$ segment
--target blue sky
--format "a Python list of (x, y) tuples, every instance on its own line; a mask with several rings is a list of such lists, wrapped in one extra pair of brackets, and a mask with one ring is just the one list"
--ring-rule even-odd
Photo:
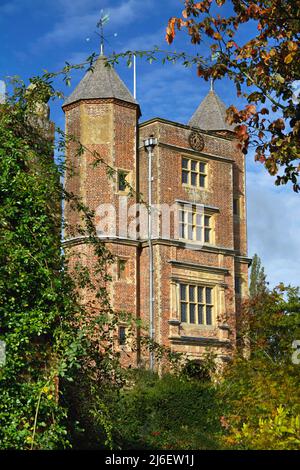
[[(182, 6), (180, 0), (12, 0), (0, 0), (0, 79), (10, 76), (17, 75), (26, 81), (32, 76), (42, 74), (43, 69), (54, 71), (61, 69), (66, 61), (73, 63), (81, 62), (94, 51), (99, 52), (99, 41), (94, 31), (102, 9), (110, 14), (111, 19), (105, 31), (109, 42), (106, 46), (106, 54), (133, 49), (137, 50), (148, 49), (155, 45), (164, 49), (205, 53), (206, 46), (197, 47), (189, 45), (187, 37), (180, 34), (171, 48), (164, 41), (165, 27), (170, 16), (181, 14)], [(274, 186), (273, 179), (260, 164), (254, 163), (252, 153), (247, 158), (248, 229), (249, 251), (250, 257), (256, 252), (261, 256), (271, 287), (281, 282), (299, 285), (299, 242), (300, 226), (299, 195), (295, 194), (290, 187), (278, 188)], [(138, 73), (137, 95), (142, 111), (142, 120), (157, 116), (180, 122), (186, 123), (208, 91), (209, 85), (197, 77), (195, 69), (186, 69), (179, 64), (167, 64), (163, 66), (160, 62), (150, 64), (138, 61), (137, 69)], [(215, 90), (227, 105), (234, 104), (239, 107), (242, 103), (237, 99), (234, 87), (228, 80), (215, 83)], [(64, 127), (64, 118), (59, 101), (51, 105), (51, 116), (58, 126)], [(132, 71), (123, 63), (117, 67), (118, 72), (127, 85), (132, 91)], [(79, 82), (82, 72), (75, 72), (71, 89)], [(247, 31), (243, 30), (243, 37), (247, 37)], [(59, 87), (65, 90), (60, 82)]]

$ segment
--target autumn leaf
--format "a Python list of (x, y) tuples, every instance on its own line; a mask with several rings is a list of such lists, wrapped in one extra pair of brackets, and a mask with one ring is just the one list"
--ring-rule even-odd
[(258, 77), (260, 75), (262, 75), (264, 74), (264, 67), (262, 65), (258, 65), (256, 69)]
[(283, 119), (280, 118), (280, 119), (275, 120), (273, 124), (274, 127), (279, 130), (284, 130), (285, 128), (285, 124), (283, 120)]
[[(298, 108), (293, 101), (294, 91), (292, 85), (299, 77), (299, 60), (297, 56), (299, 49), (299, 28), (296, 20), (297, 14), (296, 0), (289, 0), (285, 2), (265, 0), (247, 0), (247, 2), (216, 0), (205, 0), (197, 2), (193, 0), (185, 0), (182, 18), (190, 18), (184, 23), (179, 23), (173, 18), (168, 23), (167, 39), (169, 44), (173, 41), (176, 29), (185, 28), (192, 44), (200, 44), (200, 53), (206, 49), (205, 41), (208, 37), (210, 50), (218, 53), (218, 61), (209, 67), (199, 67), (198, 52), (190, 62), (197, 65), (197, 74), (205, 79), (226, 77), (233, 81), (238, 95), (244, 97), (249, 104), (239, 111), (228, 113), (228, 122), (249, 126), (249, 135), (243, 127), (236, 127), (237, 135), (243, 142), (241, 149), (244, 154), (251, 137), (257, 152), (260, 144), (254, 138), (258, 135), (264, 139), (264, 153), (275, 160), (284, 173), (279, 176), (279, 184), (293, 183), (293, 190), (300, 189), (297, 179), (300, 173), (297, 168), (299, 155), (297, 149), (300, 135)], [(225, 4), (232, 8), (229, 15), (225, 8), (216, 10), (216, 5), (221, 6)], [(275, 141), (280, 136), (284, 142), (278, 149)], [(220, 48), (219, 42), (227, 37), (224, 47)], [(235, 37), (243, 27), (242, 33), (238, 37), (238, 46)], [(211, 63), (213, 57), (209, 54), (205, 59)], [(270, 114), (271, 110), (277, 114), (276, 118)], [(244, 25), (249, 26), (244, 31)], [(257, 27), (256, 32), (252, 26)], [(266, 119), (264, 115), (270, 116)]]
[(246, 109), (247, 113), (251, 114), (255, 114), (256, 112), (256, 106), (254, 105), (247, 105), (245, 109)]
[(294, 41), (289, 41), (287, 45), (288, 45), (289, 52), (290, 51), (295, 51), (299, 48), (298, 47), (297, 43), (293, 42)]
[(261, 163), (265, 163), (266, 161), (266, 157), (263, 155), (258, 155), (260, 156), (256, 159)]
[(175, 29), (176, 17), (175, 19), (174, 17), (169, 20), (168, 25), (166, 31), (166, 40), (170, 45), (173, 41), (175, 36)]
[(282, 77), (279, 73), (275, 73), (277, 74), (274, 74), (274, 78), (279, 82), (283, 84), (285, 81), (284, 77)]
[(211, 27), (207, 27), (205, 30), (206, 34), (211, 37), (213, 36), (214, 32), (214, 31)]
[(228, 43), (227, 41), (226, 47), (227, 49), (231, 48), (235, 45), (234, 41), (229, 41)]
[(219, 40), (223, 39), (222, 38), (221, 34), (217, 32), (218, 33), (214, 33), (213, 37), (215, 38), (213, 39)]
[(248, 136), (247, 126), (245, 125), (238, 125), (240, 126), (236, 126), (235, 130), (236, 130), (237, 135), (240, 140), (245, 140)]
[(264, 51), (261, 53), (261, 57), (266, 64), (268, 62), (270, 58), (270, 54)]
[(292, 62), (294, 55), (294, 53), (292, 53), (288, 54), (286, 57), (285, 55), (284, 61), (286, 64), (290, 64), (288, 63)]
[(253, 16), (258, 15), (256, 14), (260, 12), (260, 9), (258, 5), (254, 3), (255, 4), (252, 4), (248, 7), (247, 12), (250, 16)]
[(182, 12), (182, 16), (185, 18), (189, 17), (188, 16), (187, 10), (183, 10)]

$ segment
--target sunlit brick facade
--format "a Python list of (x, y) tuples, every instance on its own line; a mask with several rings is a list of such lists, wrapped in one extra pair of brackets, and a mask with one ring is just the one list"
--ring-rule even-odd
[[(156, 118), (139, 124), (140, 108), (114, 70), (104, 67), (104, 58), (99, 58), (94, 73), (89, 72), (64, 104), (67, 134), (75, 135), (90, 151), (76, 158), (76, 143), (68, 144), (67, 162), (75, 171), (73, 177), (66, 177), (66, 188), (82, 197), (83, 201), (96, 212), (101, 204), (111, 204), (116, 210), (116, 232), (103, 238), (118, 260), (111, 270), (112, 280), (108, 287), (114, 311), (128, 311), (133, 317), (141, 320), (145, 333), (149, 325), (149, 241), (138, 224), (135, 233), (127, 233), (117, 225), (121, 201), (127, 200), (128, 212), (137, 201), (137, 195), (142, 193), (146, 204), (148, 189), (148, 157), (143, 141), (153, 135), (158, 141), (154, 149), (152, 167), (153, 179), (152, 183), (153, 205), (157, 208), (164, 206), (170, 208), (170, 232), (166, 235), (162, 229), (162, 214), (158, 214), (158, 228), (152, 236), (154, 272), (154, 338), (157, 343), (187, 354), (192, 359), (198, 360), (209, 346), (223, 362), (229, 359), (236, 345), (237, 323), (242, 299), (247, 296), (248, 270), (246, 219), (245, 166), (244, 155), (238, 148), (233, 131), (225, 122), (225, 107), (212, 89), (187, 125)], [(148, 364), (148, 357), (138, 352), (131, 352), (131, 342), (126, 340), (126, 325), (119, 324), (119, 348), (123, 351), (124, 361), (135, 366)], [(112, 178), (108, 176), (104, 165), (93, 166), (93, 151), (97, 152), (116, 172)], [(85, 251), (84, 240), (73, 235), (65, 244), (75, 250)], [(135, 192), (132, 198), (127, 197), (128, 187), (122, 187), (121, 175), (130, 184)], [(65, 211), (69, 224), (77, 224), (76, 216), (66, 206)], [(132, 225), (132, 210), (128, 223)]]

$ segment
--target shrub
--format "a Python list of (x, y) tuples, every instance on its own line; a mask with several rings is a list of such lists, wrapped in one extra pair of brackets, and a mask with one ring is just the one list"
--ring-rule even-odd
[(134, 371), (130, 377), (134, 385), (118, 394), (117, 399), (109, 404), (113, 423), (113, 437), (115, 446), (124, 449), (140, 448), (145, 449), (215, 449), (219, 447), (219, 434), (221, 430), (219, 417), (220, 415), (219, 406), (216, 401), (216, 394), (214, 386), (209, 382), (202, 382), (172, 375), (164, 375), (161, 379), (154, 373), (143, 371)]
[(236, 441), (242, 448), (260, 450), (272, 449), (273, 450), (299, 450), (300, 446), (300, 415), (293, 416), (290, 411), (282, 406), (279, 406), (272, 417), (265, 419), (260, 418), (257, 426), (250, 425), (244, 423), (241, 431), (236, 431), (235, 434)]

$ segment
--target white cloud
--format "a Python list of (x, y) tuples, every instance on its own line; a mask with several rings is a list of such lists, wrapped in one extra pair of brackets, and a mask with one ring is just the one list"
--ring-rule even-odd
[[(16, 0), (6, 1), (0, 0), (0, 14), (1, 16), (17, 14), (25, 10), (28, 17), (32, 15), (28, 13), (29, 8), (32, 12), (38, 12), (41, 8), (43, 9), (48, 7), (47, 0), (26, 0), (28, 1), (20, 0)], [(55, 7), (57, 3), (53, 2)], [(61, 0), (56, 0), (59, 1)]]
[(87, 34), (94, 28), (96, 23), (99, 16), (97, 13), (89, 13), (91, 14), (79, 15), (63, 19), (55, 24), (53, 29), (47, 33), (37, 41), (38, 47), (43, 47), (51, 44), (52, 45), (65, 43), (74, 39), (74, 38), (82, 36), (83, 37)]
[(278, 285), (281, 281), (287, 284), (300, 285), (299, 272), (299, 250), (300, 214), (300, 198), (299, 194), (294, 193), (291, 186), (282, 188), (274, 186), (274, 179), (266, 171), (263, 167), (258, 164), (250, 168), (247, 174), (248, 214), (248, 229), (249, 251), (251, 257), (255, 252), (260, 256), (268, 277), (271, 287)]
[[(71, 64), (80, 64), (86, 61), (88, 54), (84, 52), (80, 51), (76, 52), (74, 52), (70, 54), (71, 55), (67, 57), (66, 61)], [(60, 61), (59, 66), (60, 69), (63, 64)], [(81, 72), (80, 72), (81, 74), (83, 73)]]
[[(53, 28), (35, 42), (34, 50), (38, 51), (47, 46), (51, 46), (64, 44), (80, 37), (84, 38), (93, 34), (100, 16), (100, 10), (99, 6), (95, 7), (95, 2), (88, 0), (81, 2), (77, 0), (73, 2), (69, 0), (59, 0), (63, 11), (61, 19), (54, 24)], [(110, 21), (106, 30), (110, 31), (118, 27), (127, 26), (140, 16), (146, 14), (147, 10), (152, 4), (152, 0), (144, 0), (142, 3), (138, 0), (124, 1), (116, 6), (103, 9), (110, 14)]]
[(161, 117), (182, 123), (186, 123), (192, 115), (202, 100), (209, 90), (209, 85), (205, 83), (196, 76), (195, 68), (188, 69), (179, 64), (172, 64), (168, 63), (164, 65), (157, 63), (153, 64), (143, 68), (143, 72), (139, 74), (139, 67), (137, 75), (138, 79), (137, 87), (138, 95), (141, 99), (142, 112), (147, 108), (147, 115), (143, 118), (155, 117)]
[[(96, 4), (95, 0), (57, 0), (57, 3), (61, 8), (67, 15), (71, 15), (78, 14), (82, 12), (86, 12), (88, 9), (93, 8), (94, 10)], [(97, 7), (100, 13), (100, 9), (105, 7), (107, 3), (108, 2), (102, 1), (101, 3), (99, 2)]]
[(122, 47), (120, 52), (135, 50), (149, 50), (153, 48), (153, 46), (158, 46), (165, 45), (164, 35), (166, 30), (161, 28), (154, 32), (147, 34), (136, 36), (128, 40), (125, 44), (123, 42)]

